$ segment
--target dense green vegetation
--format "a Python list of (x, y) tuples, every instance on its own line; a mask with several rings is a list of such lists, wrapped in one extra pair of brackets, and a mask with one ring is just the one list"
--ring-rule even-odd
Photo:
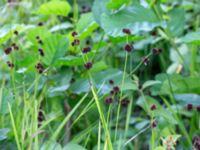
[(200, 29), (200, 0), (63, 0), (0, 0), (0, 150), (149, 150), (193, 150), (200, 150)]

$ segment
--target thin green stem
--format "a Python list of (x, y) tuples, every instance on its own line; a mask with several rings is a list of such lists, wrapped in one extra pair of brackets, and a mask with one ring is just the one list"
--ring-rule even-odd
[(129, 126), (130, 119), (132, 110), (133, 99), (131, 99), (130, 106), (129, 104), (128, 109), (126, 117), (126, 123), (125, 128), (124, 139), (126, 139), (126, 137)]
[[(92, 83), (91, 88), (91, 90), (93, 94), (96, 104), (100, 117), (102, 123), (106, 136), (106, 143), (108, 143), (109, 150), (110, 150), (114, 149), (112, 148), (112, 144), (109, 132), (108, 127), (106, 123), (105, 117), (103, 113), (103, 111), (100, 105), (98, 97), (95, 89)], [(92, 78), (90, 74), (89, 73), (90, 79), (91, 81), (92, 79)]]
[(121, 84), (121, 90), (120, 94), (118, 107), (117, 112), (117, 116), (115, 130), (115, 139), (114, 137), (115, 141), (117, 137), (117, 132), (118, 128), (119, 118), (121, 106), (121, 104), (120, 104), (123, 92), (122, 92), (124, 87), (124, 83), (126, 74), (126, 71), (128, 59), (128, 52), (126, 52), (125, 61), (124, 69), (123, 76)]
[(8, 102), (8, 107), (10, 115), (12, 126), (14, 133), (15, 138), (18, 150), (21, 150), (21, 147), (19, 142), (19, 138), (17, 132), (16, 126), (15, 123), (12, 111), (10, 104)]

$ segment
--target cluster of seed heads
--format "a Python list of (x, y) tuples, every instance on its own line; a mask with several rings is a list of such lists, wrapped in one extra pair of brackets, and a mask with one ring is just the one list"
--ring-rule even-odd
[[(134, 48), (132, 44), (128, 43), (126, 45), (125, 43), (124, 50), (129, 53), (134, 49)], [(122, 32), (128, 35), (132, 34), (131, 33), (130, 29), (126, 28), (124, 28), (123, 27)]]
[(41, 57), (42, 56), (43, 58), (44, 54), (44, 50), (41, 48), (39, 48), (38, 51)]
[(78, 33), (74, 31), (73, 33), (72, 31), (72, 37), (74, 37), (74, 39), (72, 43), (70, 44), (73, 46), (79, 46), (80, 44), (80, 40), (75, 37), (79, 34)]
[[(120, 93), (120, 88), (117, 86), (113, 84), (115, 84), (113, 80), (109, 80), (109, 84), (112, 85), (112, 90), (110, 91), (110, 95), (109, 96), (105, 98), (105, 103), (109, 105), (110, 104), (112, 103), (115, 96)], [(130, 100), (126, 97), (122, 99), (118, 102), (123, 106), (124, 106), (124, 107), (128, 105), (130, 101), (128, 101)]]
[(35, 66), (36, 70), (37, 68), (38, 73), (40, 73), (40, 74), (44, 72), (44, 67), (41, 63), (37, 63)]
[(200, 150), (200, 137), (196, 135), (197, 136), (194, 136), (192, 140), (193, 146), (196, 150)]
[(43, 41), (41, 40), (39, 36), (36, 36), (36, 39), (39, 44), (43, 45)]
[(144, 57), (145, 58), (142, 58), (143, 63), (146, 67), (148, 65), (150, 61), (148, 57)]
[(130, 29), (126, 28), (124, 28), (123, 27), (122, 32), (128, 35), (132, 34), (131, 33)]
[(12, 48), (11, 47), (7, 47), (9, 48), (4, 49), (5, 54), (8, 55), (12, 52)]
[[(12, 43), (11, 46), (4, 49), (4, 53), (7, 55), (12, 54), (10, 53), (14, 50), (18, 51), (19, 49), (19, 48), (16, 43)], [(14, 64), (12, 62), (8, 61), (7, 60), (7, 64), (9, 68), (14, 68)], [(17, 34), (19, 34), (17, 30), (16, 30), (12, 33), (17, 36), (19, 35)]]
[(91, 49), (88, 45), (88, 47), (86, 47), (82, 49), (82, 53), (86, 54), (87, 53), (91, 51)]
[[(74, 32), (71, 33), (72, 37), (74, 37), (74, 39), (72, 43), (71, 44), (72, 46), (76, 46), (80, 45), (80, 40), (75, 37), (79, 34), (78, 33), (74, 31)], [(89, 61), (84, 64), (85, 69), (89, 70), (90, 69), (91, 69), (93, 65), (91, 61)], [(91, 51), (91, 48), (88, 46), (82, 49), (82, 53), (85, 54)]]
[(130, 102), (128, 98), (123, 98), (120, 102), (123, 107), (126, 107)]
[(14, 68), (14, 64), (9, 61), (7, 61), (7, 64), (9, 68)]
[(89, 61), (85, 63), (84, 66), (87, 70), (91, 69), (93, 65), (92, 62)]
[(19, 47), (15, 44), (17, 43), (13, 43), (12, 46), (13, 49), (15, 50), (19, 50)]
[(5, 49), (4, 48), (4, 52), (7, 56), (8, 55), (14, 50), (17, 50), (15, 51), (19, 50), (19, 47), (15, 44), (17, 43), (14, 43), (10, 46), (12, 47), (9, 47)]
[(113, 86), (111, 92), (110, 90), (110, 95), (109, 96), (105, 98), (105, 103), (107, 104), (111, 104), (113, 101), (113, 97), (119, 93), (120, 92), (120, 88), (119, 87), (114, 85), (114, 81), (113, 80), (109, 80), (109, 84)]
[(153, 48), (152, 51), (153, 54), (156, 55), (160, 54), (163, 50), (160, 48)]

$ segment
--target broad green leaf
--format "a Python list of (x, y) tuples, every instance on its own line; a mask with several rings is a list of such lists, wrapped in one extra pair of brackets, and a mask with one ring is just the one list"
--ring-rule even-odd
[(163, 83), (155, 86), (151, 88), (152, 94), (155, 95), (159, 94), (161, 95), (172, 94), (172, 92), (176, 94), (190, 93), (194, 93), (199, 94), (200, 92), (200, 77), (183, 77), (179, 75), (173, 74), (175, 75), (168, 75), (169, 79), (169, 81), (166, 74), (160, 74), (156, 76), (156, 80), (160, 81)]
[(56, 15), (67, 16), (70, 11), (70, 6), (68, 2), (66, 1), (51, 1), (46, 3), (45, 3), (40, 6), (37, 12), (34, 13), (38, 14), (51, 15)]
[(39, 46), (38, 41), (36, 38), (38, 35), (39, 37), (42, 41), (46, 38), (50, 36), (51, 34), (47, 28), (43, 27), (36, 27), (38, 28), (29, 29), (27, 33), (27, 38), (32, 44), (37, 45)]
[(82, 39), (83, 39), (90, 35), (98, 26), (98, 25), (94, 19), (93, 15), (91, 14), (93, 13), (85, 13), (87, 14), (82, 14), (80, 19), (77, 24), (77, 30), (79, 34), (79, 38)]
[(175, 120), (175, 116), (174, 118), (173, 115), (170, 111), (165, 109), (160, 109), (162, 110), (156, 110), (155, 109), (154, 114), (156, 117), (160, 117), (167, 121), (168, 123), (173, 124), (177, 124), (178, 123), (176, 119)]
[(131, 6), (118, 12), (114, 14), (109, 15), (104, 13), (104, 14), (101, 15), (101, 26), (105, 31), (108, 34), (115, 37), (118, 36), (123, 36), (125, 35), (122, 31), (123, 28), (129, 28), (133, 34), (136, 34), (140, 32), (141, 31), (150, 31), (154, 28), (158, 26), (164, 26), (164, 23), (160, 22), (152, 10), (142, 7), (144, 6), (136, 5), (135, 6)]
[(11, 106), (14, 101), (14, 97), (12, 93), (11, 89), (7, 88), (2, 88), (4, 87), (0, 88), (0, 99), (1, 97), (0, 102), (0, 114), (7, 114), (9, 112), (8, 107), (8, 102), (9, 104), (10, 102)]
[(200, 45), (200, 32), (191, 32), (187, 34), (179, 40), (182, 42), (187, 43), (191, 43), (196, 45)]
[(107, 69), (108, 67), (104, 61), (100, 61), (100, 62), (95, 63), (90, 71), (94, 73), (95, 72), (97, 72)]
[(56, 142), (49, 142), (51, 141), (44, 143), (40, 149), (41, 150), (48, 150), (46, 149), (51, 150), (62, 150), (62, 148), (60, 144)]
[(23, 25), (13, 24), (9, 24), (5, 25), (0, 28), (0, 44), (4, 43), (6, 41), (14, 35), (13, 33), (15, 30), (19, 31), (23, 29), (25, 27)]
[(44, 49), (44, 58), (43, 56), (42, 60), (46, 65), (53, 65), (56, 61), (62, 57), (63, 57), (67, 50), (68, 46), (68, 39), (64, 37), (66, 36), (64, 36), (59, 34), (56, 34), (52, 35), (44, 39), (43, 42), (42, 48)]
[(48, 92), (48, 96), (52, 97), (55, 96), (60, 95), (64, 95), (65, 91), (69, 88), (71, 79), (72, 79), (72, 71), (68, 69), (63, 69), (59, 72), (60, 73), (54, 76), (52, 76), (52, 80), (55, 82), (53, 86), (49, 86)]
[(194, 94), (177, 94), (176, 93), (175, 98), (180, 104), (184, 105), (189, 104), (189, 103), (195, 105), (193, 106), (197, 106), (200, 105), (200, 95)]
[(126, 5), (131, 1), (129, 0), (110, 0), (110, 2), (108, 2), (106, 6), (108, 7), (106, 8), (113, 9), (117, 9), (124, 5)]
[(170, 32), (172, 36), (177, 37), (175, 36), (180, 36), (183, 32), (184, 31), (185, 19), (185, 14), (184, 9), (176, 8), (177, 9), (172, 9), (169, 13), (170, 20), (169, 21), (167, 24), (168, 29)]
[[(173, 92), (176, 93), (200, 93), (200, 77), (183, 77), (176, 75), (178, 76), (174, 75), (176, 76), (172, 76), (170, 77), (170, 81), (172, 88)], [(163, 84), (161, 88), (160, 94), (169, 94), (171, 93), (170, 88), (169, 81), (167, 80), (166, 79), (163, 83)]]
[(92, 8), (93, 15), (96, 21), (100, 26), (101, 22), (101, 14), (105, 13), (109, 13), (110, 11), (106, 9), (106, 5), (108, 1), (109, 0), (95, 0)]
[(82, 57), (75, 56), (69, 55), (70, 56), (63, 57), (58, 59), (57, 64), (69, 66), (79, 66), (84, 64), (84, 62), (82, 58)]
[(57, 25), (53, 26), (50, 30), (51, 32), (55, 32), (61, 30), (72, 28), (73, 26), (71, 23), (67, 22), (65, 23), (60, 23)]
[[(124, 84), (124, 88), (121, 87), (122, 78), (123, 74), (123, 72), (117, 69), (107, 69), (107, 70), (99, 72), (93, 73), (92, 74), (93, 79), (97, 89), (98, 88), (104, 83), (104, 85), (101, 92), (103, 94), (109, 93), (112, 88), (108, 82), (111, 78), (115, 83), (115, 85), (118, 85), (123, 91), (128, 90), (137, 90), (137, 87), (127, 75), (126, 75)], [(90, 84), (88, 78), (85, 78), (85, 77), (76, 81), (70, 88), (73, 92), (79, 94), (84, 92), (88, 92), (90, 89)]]
[(158, 84), (162, 84), (161, 83), (160, 81), (148, 80), (150, 81), (146, 81), (143, 85), (142, 88), (144, 89), (151, 86)]
[(7, 135), (10, 130), (9, 128), (2, 128), (4, 129), (0, 129), (0, 141), (1, 141), (7, 138)]

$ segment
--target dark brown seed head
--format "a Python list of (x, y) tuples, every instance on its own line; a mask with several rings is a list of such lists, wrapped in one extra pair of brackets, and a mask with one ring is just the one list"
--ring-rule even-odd
[(126, 44), (124, 47), (125, 51), (130, 52), (134, 49), (133, 48), (132, 44)]
[(193, 105), (191, 104), (187, 104), (187, 109), (188, 111), (192, 111), (193, 107)]
[(42, 45), (43, 45), (43, 41), (42, 40), (38, 40), (38, 43)]
[(114, 81), (113, 80), (109, 80), (109, 84), (114, 85)]
[(75, 41), (73, 41), (75, 46), (78, 46), (80, 44), (80, 40), (76, 39), (73, 40)]
[(71, 35), (74, 37), (78, 35), (78, 33), (74, 31), (74, 33), (73, 31)]
[(17, 30), (15, 30), (14, 33), (16, 35), (18, 35), (19, 34)]
[(154, 48), (153, 47), (152, 52), (154, 55), (158, 54), (158, 48)]
[(145, 57), (143, 59), (143, 63), (146, 67), (148, 65), (150, 61), (149, 58)]
[(162, 48), (158, 48), (158, 52), (161, 53), (162, 53), (163, 49)]
[(196, 107), (197, 111), (200, 112), (200, 105)]
[(73, 46), (75, 46), (74, 40), (71, 44)]
[(14, 64), (9, 61), (7, 61), (7, 63), (8, 67), (13, 68), (14, 66)]
[(130, 103), (129, 99), (127, 98), (125, 98), (121, 100), (121, 105), (125, 107)]
[(122, 32), (126, 34), (131, 34), (131, 33), (130, 29), (126, 28), (124, 28), (123, 27)]
[(4, 50), (4, 51), (6, 55), (8, 55), (12, 52), (12, 48), (10, 47), (9, 47)]
[(36, 69), (44, 69), (43, 65), (41, 63), (37, 63), (35, 66)]
[(114, 100), (110, 97), (107, 97), (105, 100), (106, 105), (107, 104), (111, 104), (113, 101)]
[(153, 36), (157, 36), (157, 32), (156, 31), (152, 31), (149, 33)]
[(200, 150), (200, 137), (196, 135), (197, 136), (194, 136), (192, 140), (193, 146), (195, 149), (196, 150)]
[(155, 120), (151, 122), (151, 128), (155, 128), (157, 125), (156, 121)]
[(88, 62), (84, 64), (84, 67), (88, 70), (92, 68), (92, 62)]
[(37, 38), (35, 39), (40, 40), (40, 37), (38, 36), (35, 37)]
[(12, 43), (12, 45), (10, 46), (15, 47), (16, 45), (16, 43)]
[(44, 69), (44, 67), (41, 63), (37, 63), (35, 66), (36, 70), (37, 68), (38, 73), (41, 73), (39, 74), (43, 73)]
[(86, 47), (82, 49), (82, 53), (85, 53), (83, 54), (90, 52), (91, 50), (91, 48), (90, 47)]
[(44, 56), (44, 52), (43, 49), (39, 48), (38, 50), (40, 55), (43, 56)]
[(86, 45), (90, 45), (90, 40), (86, 40), (85, 44), (86, 42)]
[(19, 48), (20, 47), (16, 46), (15, 45), (14, 50), (19, 50)]
[(42, 69), (38, 69), (38, 73), (41, 73), (39, 74), (43, 73), (44, 70)]
[(117, 94), (120, 90), (121, 89), (117, 86), (114, 86), (113, 89), (113, 91)]
[(153, 103), (150, 107), (150, 108), (152, 111), (157, 109), (157, 106), (154, 104)]
[(38, 26), (43, 26), (43, 24), (44, 23), (40, 22), (39, 21)]
[(160, 48), (153, 48), (152, 51), (153, 54), (156, 55), (161, 53), (162, 51), (162, 49)]
[(112, 89), (110, 92), (111, 95), (114, 95), (115, 93)]

